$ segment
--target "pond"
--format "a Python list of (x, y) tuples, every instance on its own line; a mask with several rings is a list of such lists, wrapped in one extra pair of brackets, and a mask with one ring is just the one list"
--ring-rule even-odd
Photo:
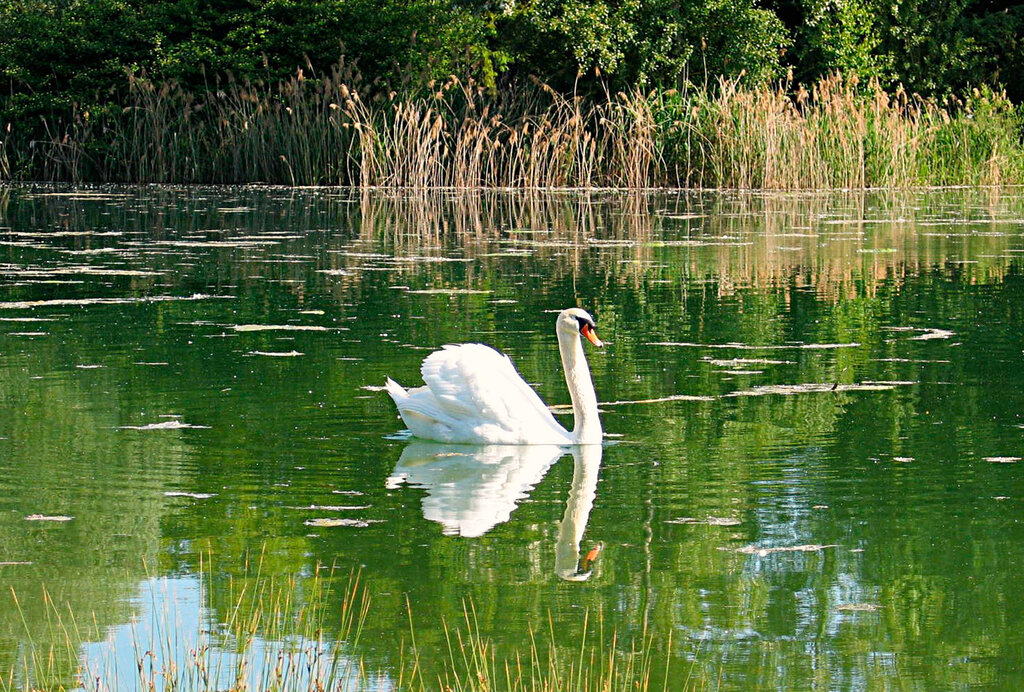
[[(334, 646), (349, 689), (438, 688), (452, 666), (451, 637), (477, 637), (497, 663), (540, 669), (605, 659), (648, 666), (654, 689), (920, 689), (1024, 686), (1024, 474), (1024, 191), (976, 189), (853, 193), (447, 193), (427, 195), (272, 188), (62, 188), (24, 186), (0, 190), (0, 685), (133, 689), (188, 673), (193, 687), (233, 684), (241, 651), (271, 652), (248, 665), (256, 688), (287, 644), (300, 687), (319, 648)], [(587, 349), (607, 441), (599, 447), (452, 447), (411, 440), (382, 386), (388, 375), (407, 386), (420, 385), (419, 362), (447, 343), (484, 342), (504, 351), (566, 425), (568, 397), (554, 334), (555, 312), (573, 305), (592, 313), (605, 349)], [(359, 593), (370, 601), (358, 638), (336, 621)], [(305, 612), (322, 615), (323, 623), (292, 631)], [(240, 611), (258, 614), (239, 642)]]

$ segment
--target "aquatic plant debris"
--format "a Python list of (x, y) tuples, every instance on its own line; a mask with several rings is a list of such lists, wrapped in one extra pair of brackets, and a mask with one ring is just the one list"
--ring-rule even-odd
[(409, 294), (432, 295), (480, 295), (493, 293), (491, 290), (477, 289), (443, 288), (425, 289), (407, 290)]
[[(774, 395), (793, 395), (809, 393), (867, 391), (888, 391), (900, 386), (916, 385), (917, 381), (865, 381), (858, 383), (813, 383), (761, 385), (715, 396), (678, 394), (646, 399), (600, 402), (601, 410), (607, 407), (643, 404), (662, 403), (680, 401), (712, 401), (728, 398)], [(548, 405), (549, 410), (556, 413), (567, 413), (571, 411), (571, 405)], [(384, 388), (366, 384), (360, 388), (372, 391), (379, 391)], [(756, 375), (758, 371), (737, 371), (733, 374)]]
[(759, 345), (734, 342), (715, 344), (704, 344), (693, 342), (684, 342), (662, 341), (660, 342), (648, 342), (643, 345), (650, 346), (675, 347), (706, 348), (746, 350), (791, 350), (808, 349), (813, 350), (828, 349), (851, 348), (862, 346), (859, 342), (835, 343), (828, 344), (820, 343)]
[(206, 240), (200, 241), (173, 241), (165, 240), (151, 242), (155, 246), (177, 248), (227, 248), (252, 249), (279, 244), (278, 240), (276, 238), (268, 240), (251, 240), (237, 241), (233, 240), (211, 241)]
[(118, 269), (90, 266), (68, 266), (45, 269), (30, 267), (4, 271), (4, 274), (24, 277), (41, 276), (92, 275), (97, 276), (153, 277), (163, 275), (163, 272), (158, 272), (146, 270), (136, 270)]
[(54, 515), (32, 514), (25, 517), (25, 520), (30, 521), (66, 522), (73, 520), (73, 516), (61, 515)]
[(702, 360), (718, 367), (730, 367), (752, 365), (774, 365), (795, 364), (796, 361), (758, 358), (715, 359), (710, 357), (703, 357)]
[(947, 339), (955, 335), (955, 332), (949, 330), (934, 328), (929, 328), (922, 334), (912, 337), (911, 340), (917, 340), (921, 341), (925, 340), (942, 339)]
[[(607, 402), (600, 402), (599, 407), (628, 405), (633, 404), (639, 404), (660, 403), (678, 401), (714, 401), (717, 397), (706, 395), (691, 395), (679, 394), (647, 399), (629, 400), (622, 400)], [(547, 408), (555, 412), (564, 413), (573, 411), (571, 405), (551, 405)]]
[(323, 332), (335, 330), (346, 330), (342, 327), (336, 327), (332, 328), (316, 325), (273, 325), (246, 324), (242, 325), (231, 325), (232, 329), (237, 332), (285, 331), (316, 331)]
[(717, 517), (709, 516), (707, 519), (707, 524), (711, 526), (733, 526), (741, 524), (741, 520), (729, 517)]
[(895, 327), (885, 327), (886, 331), (907, 332), (921, 332), (916, 335), (909, 338), (909, 340), (922, 341), (940, 339), (948, 339), (955, 336), (955, 332), (946, 329), (927, 327), (893, 326)]
[(882, 391), (891, 390), (899, 386), (906, 386), (918, 384), (914, 381), (866, 381), (859, 383), (818, 383), (762, 385), (739, 391), (722, 394), (722, 398), (754, 396), (762, 396), (771, 394), (782, 395), (792, 395), (806, 393), (829, 392), (868, 391)]
[(169, 420), (161, 422), (135, 426), (131, 425), (119, 426), (118, 429), (139, 430), (168, 430), (191, 429), (210, 429), (210, 426), (198, 425), (186, 423), (180, 420)]
[(347, 527), (364, 528), (370, 526), (371, 523), (379, 523), (371, 520), (336, 518), (316, 518), (303, 521), (304, 525), (316, 527)]
[(730, 517), (721, 517), (709, 516), (704, 519), (689, 517), (680, 517), (666, 521), (665, 523), (672, 524), (706, 524), (710, 526), (735, 526), (741, 524), (741, 520)]
[(762, 557), (775, 553), (786, 552), (818, 552), (828, 548), (832, 548), (839, 547), (838, 544), (804, 544), (804, 545), (777, 547), (766, 547), (750, 545), (735, 549), (735, 552), (756, 555)]
[(165, 302), (174, 301), (191, 301), (225, 299), (234, 299), (236, 296), (200, 294), (196, 293), (189, 296), (156, 296), (125, 298), (93, 298), (36, 300), (28, 301), (12, 301), (0, 302), (0, 309), (23, 309), (36, 307), (106, 305)]
[(311, 504), (307, 506), (288, 506), (286, 509), (303, 511), (303, 510), (326, 511), (341, 511), (362, 510), (369, 509), (371, 505), (321, 505)]
[(982, 458), (984, 461), (992, 463), (1004, 463), (1002, 464), (1019, 462), (1023, 459), (1021, 457), (1013, 456), (990, 456)]

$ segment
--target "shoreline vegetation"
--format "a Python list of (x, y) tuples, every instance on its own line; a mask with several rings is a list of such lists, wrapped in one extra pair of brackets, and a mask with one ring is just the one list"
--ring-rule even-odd
[(456, 77), (426, 83), (424, 90), (370, 95), (340, 64), (331, 74), (310, 78), (302, 72), (273, 84), (227, 80), (209, 91), (193, 92), (175, 82), (156, 83), (139, 74), (129, 75), (125, 105), (91, 112), (76, 109), (67, 121), (44, 121), (45, 137), (24, 135), (13, 123), (0, 123), (0, 181), (38, 180), (79, 183), (264, 184), (376, 187), (403, 189), (550, 188), (719, 188), (772, 190), (1024, 184), (1024, 147), (1021, 110), (1000, 91), (976, 88), (963, 98), (927, 99), (834, 73), (805, 88), (785, 79), (772, 85), (746, 85), (740, 78), (684, 88), (606, 92), (600, 98), (562, 93), (536, 80), (523, 87), (496, 90)]

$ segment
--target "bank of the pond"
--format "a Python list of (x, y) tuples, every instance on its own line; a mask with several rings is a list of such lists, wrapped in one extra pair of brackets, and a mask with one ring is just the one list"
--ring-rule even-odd
[(177, 85), (130, 78), (128, 102), (94, 112), (76, 112), (64, 122), (47, 122), (43, 131), (24, 123), (0, 123), (0, 179), (140, 183), (263, 183), (410, 188), (549, 188), (553, 187), (805, 189), (1007, 184), (1024, 184), (1024, 152), (1021, 111), (1001, 93), (978, 89), (962, 98), (936, 102), (833, 75), (807, 89), (787, 83), (759, 87), (730, 82), (672, 90), (608, 94), (599, 101), (559, 93), (542, 84), (498, 94), (454, 78), (409, 96), (393, 93), (366, 96), (340, 71), (331, 76), (314, 80), (297, 77), (272, 85), (233, 82), (207, 94), (190, 93)]

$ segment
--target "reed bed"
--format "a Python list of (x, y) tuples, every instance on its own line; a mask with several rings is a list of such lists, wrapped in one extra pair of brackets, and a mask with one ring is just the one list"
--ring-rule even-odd
[(1024, 157), (1020, 113), (1001, 92), (976, 90), (964, 100), (951, 98), (943, 104), (909, 95), (901, 89), (890, 95), (874, 81), (865, 86), (836, 74), (819, 81), (809, 90), (781, 84), (775, 89), (744, 89), (735, 82), (722, 82), (714, 93), (701, 90), (684, 95), (668, 108), (692, 114), (673, 123), (675, 149), (664, 158), (686, 163), (685, 171), (677, 175), (691, 185), (751, 189), (850, 189), (953, 185), (994, 185), (1024, 182)]
[(43, 137), (26, 143), (9, 126), (0, 148), (0, 178), (39, 177), (53, 181), (156, 183), (259, 183), (428, 189), (435, 188), (640, 188), (665, 187), (767, 189), (805, 189), (1024, 184), (1024, 148), (1021, 112), (1002, 93), (988, 89), (939, 102), (832, 74), (807, 89), (786, 81), (770, 86), (750, 87), (737, 80), (679, 90), (604, 94), (601, 98), (559, 93), (540, 82), (496, 94), (477, 84), (454, 77), (410, 93), (372, 92), (341, 64), (331, 74), (308, 78), (302, 70), (289, 80), (272, 85), (225, 81), (199, 96), (172, 83), (158, 84), (140, 75), (128, 76), (127, 105), (93, 114), (75, 111), (64, 123), (48, 122)]
[[(370, 614), (370, 600), (357, 572), (340, 578), (330, 570), (317, 569), (311, 579), (284, 582), (258, 575), (229, 584), (227, 597), (214, 623), (201, 616), (197, 632), (182, 624), (194, 617), (177, 611), (175, 593), (138, 600), (157, 609), (133, 617), (129, 643), (118, 639), (85, 615), (71, 612), (44, 593), (48, 632), (42, 637), (26, 636), (14, 667), (0, 673), (0, 690), (7, 692), (44, 690), (101, 692), (127, 690), (195, 692), (221, 691), (332, 692), (389, 689), (407, 692), (460, 691), (555, 692), (561, 690), (592, 692), (694, 689), (693, 666), (670, 671), (671, 632), (662, 646), (644, 623), (638, 634), (628, 640), (606, 626), (601, 616), (584, 621), (579, 641), (567, 641), (550, 620), (529, 626), (527, 649), (499, 653), (493, 641), (483, 633), (472, 601), (464, 602), (461, 621), (430, 623), (441, 630), (428, 638), (435, 644), (424, 649), (418, 642), (412, 609), (407, 603), (409, 630), (395, 645), (388, 670), (370, 670), (359, 653), (360, 639)], [(207, 593), (199, 614), (212, 612), (213, 595)], [(147, 588), (153, 591), (170, 588), (155, 579)], [(332, 595), (333, 583), (339, 582), (344, 590)], [(20, 597), (13, 595), (17, 609), (21, 609)]]

